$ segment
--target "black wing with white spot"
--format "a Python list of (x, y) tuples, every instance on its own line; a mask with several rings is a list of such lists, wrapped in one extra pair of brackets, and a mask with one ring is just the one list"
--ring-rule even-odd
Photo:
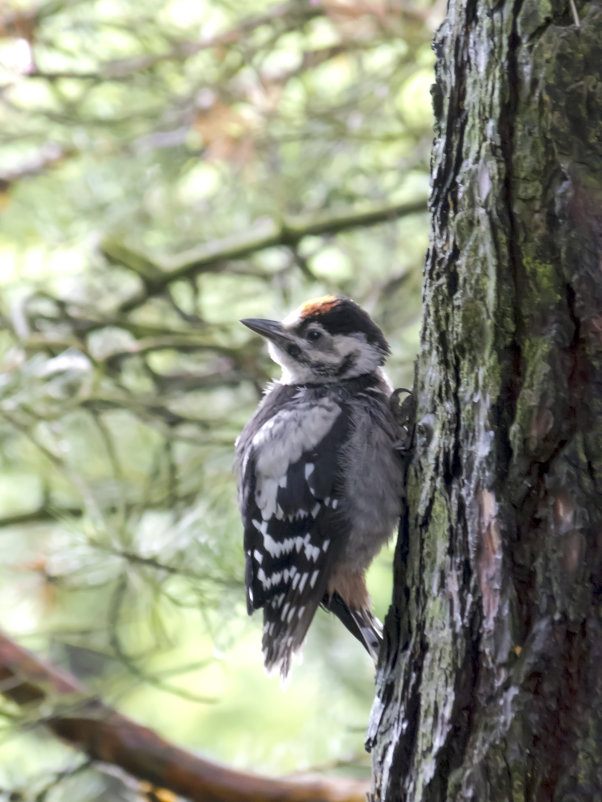
[(334, 401), (306, 390), (278, 387), (271, 391), (283, 394), (278, 404), (271, 403), (270, 407), (279, 411), (270, 417), (265, 415), (263, 404), (243, 433), (237, 445), (242, 513), (245, 527), (246, 579), (248, 611), (264, 608), (263, 650), (267, 669), (277, 664), (284, 677), (288, 671), (292, 652), (301, 646), (316, 609), (324, 597), (331, 564), (345, 539), (345, 527), (339, 509), (340, 445), (346, 439), (349, 420), (345, 408)]

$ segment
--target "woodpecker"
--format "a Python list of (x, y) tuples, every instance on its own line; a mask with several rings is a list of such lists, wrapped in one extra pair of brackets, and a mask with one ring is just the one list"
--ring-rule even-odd
[(380, 622), (373, 616), (365, 579), (366, 569), (396, 527), (401, 511), (402, 459), (399, 452), (400, 426), (390, 404), (392, 388), (382, 369), (390, 348), (381, 330), (361, 307), (350, 299), (328, 295), (305, 303), (282, 321), (249, 318), (240, 322), (267, 340), (270, 356), (282, 369), (281, 379), (269, 385), (256, 411), (235, 443), (240, 508), (244, 527), (245, 575), (248, 614), (263, 607), (263, 652), (266, 669), (278, 668), (283, 678), (288, 675), (292, 654), (300, 648), (319, 604), (334, 613), (376, 660), (382, 636)]

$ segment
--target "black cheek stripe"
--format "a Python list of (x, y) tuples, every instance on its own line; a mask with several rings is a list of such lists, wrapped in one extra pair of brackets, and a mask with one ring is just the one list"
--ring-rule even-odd
[(354, 354), (348, 354), (343, 361), (339, 366), (335, 373), (336, 376), (342, 376), (347, 372), (354, 366), (356, 362), (356, 358)]

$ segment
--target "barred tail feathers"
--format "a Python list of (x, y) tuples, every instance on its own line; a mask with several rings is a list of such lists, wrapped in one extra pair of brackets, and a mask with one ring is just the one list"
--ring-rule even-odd
[[(280, 594), (267, 602), (263, 611), (263, 636), (262, 643), (265, 667), (268, 672), (277, 667), (284, 681), (287, 677), (290, 670), (293, 654), (302, 647), (317, 606), (313, 604), (299, 605), (299, 599), (287, 600), (285, 594)], [(324, 596), (322, 604), (326, 609), (335, 614), (347, 629), (364, 647), (376, 663), (382, 642), (382, 624), (371, 612), (367, 606), (357, 609), (351, 608), (338, 593), (334, 592), (330, 595)]]
[(323, 601), (323, 606), (331, 612), (335, 614), (352, 635), (362, 644), (376, 663), (382, 642), (382, 624), (371, 612), (367, 605), (357, 609), (352, 608), (347, 604), (339, 593), (335, 591), (330, 596), (326, 596)]
[(290, 668), (293, 653), (298, 651), (302, 646), (318, 605), (310, 599), (305, 599), (305, 604), (300, 604), (301, 600), (295, 595), (279, 594), (266, 602), (263, 612), (263, 632), (262, 645), (265, 667), (269, 674), (277, 666), (283, 680), (287, 678)]

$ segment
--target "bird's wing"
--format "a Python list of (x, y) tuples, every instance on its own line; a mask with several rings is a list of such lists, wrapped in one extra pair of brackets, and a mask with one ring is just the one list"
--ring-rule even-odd
[(282, 673), (287, 674), (292, 652), (301, 645), (313, 616), (325, 593), (331, 564), (344, 540), (346, 532), (339, 506), (337, 487), (340, 471), (340, 447), (347, 437), (349, 419), (343, 407), (331, 399), (323, 398), (306, 400), (292, 398), (290, 406), (263, 420), (239, 449), (241, 504), (245, 530), (247, 606), (250, 613), (255, 609), (264, 607), (264, 627), (263, 644), (266, 666), (279, 665)]

